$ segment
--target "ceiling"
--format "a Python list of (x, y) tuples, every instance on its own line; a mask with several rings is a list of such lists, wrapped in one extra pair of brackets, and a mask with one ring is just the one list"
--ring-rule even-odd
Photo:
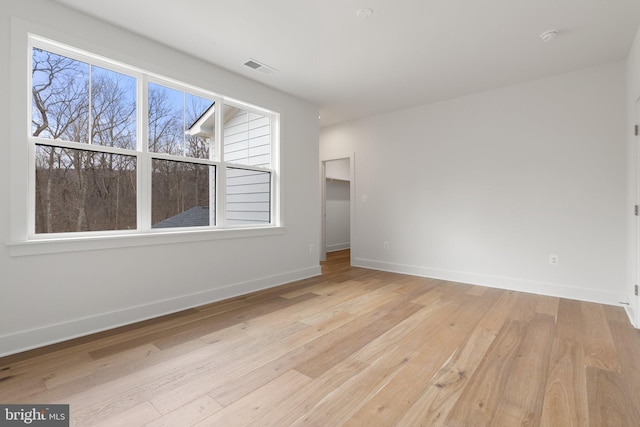
[[(320, 105), (321, 125), (328, 125), (375, 114), (456, 97), (602, 63), (626, 58), (640, 22), (640, 0), (276, 0), (55, 0), (61, 3), (200, 58), (234, 72)], [(267, 75), (243, 66), (251, 58), (276, 69), (276, 73)], [(544, 43), (538, 36), (551, 28), (561, 31), (556, 40)], [(356, 10), (370, 7), (374, 13), (370, 18), (357, 18)]]

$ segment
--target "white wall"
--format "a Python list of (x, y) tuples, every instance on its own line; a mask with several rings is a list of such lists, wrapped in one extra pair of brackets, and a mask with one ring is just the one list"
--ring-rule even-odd
[[(9, 200), (15, 182), (24, 179), (24, 172), (15, 167), (24, 163), (26, 152), (11, 150), (10, 146), (21, 147), (23, 124), (22, 112), (27, 111), (27, 89), (13, 87), (25, 77), (15, 78), (15, 70), (27, 65), (12, 62), (15, 45), (27, 52), (25, 28), (61, 37), (78, 43), (78, 47), (160, 74), (276, 111), (281, 112), (281, 152), (283, 230), (271, 235), (165, 244), (159, 239), (152, 245), (103, 249), (98, 245), (90, 250), (26, 256), (11, 256), (9, 246), (0, 243), (0, 355), (6, 354), (154, 316), (265, 287), (319, 274), (318, 253), (309, 253), (309, 244), (319, 247), (319, 201), (317, 107), (168, 48), (45, 0), (9, 0), (0, 9), (0, 105), (0, 200)], [(0, 241), (10, 243), (16, 219), (10, 219), (16, 210), (4, 202), (0, 207)]]
[[(334, 158), (350, 152), (355, 153), (355, 217), (351, 243), (353, 264), (438, 278), (613, 304), (626, 299), (625, 284), (626, 258), (626, 169), (625, 64), (617, 62), (434, 104), (421, 106), (322, 129), (320, 136), (320, 158)], [(558, 266), (549, 265), (549, 254), (559, 256)], [(390, 243), (388, 250), (383, 248), (384, 240)]]
[(640, 101), (640, 29), (631, 48), (627, 61), (627, 114), (628, 122), (626, 128), (628, 147), (628, 177), (627, 208), (626, 212), (628, 232), (627, 248), (628, 256), (627, 283), (626, 289), (627, 297), (631, 303), (629, 309), (630, 316), (635, 323), (636, 327), (640, 327), (640, 299), (634, 295), (634, 285), (639, 284), (637, 271), (639, 259), (637, 239), (639, 235), (638, 223), (639, 219), (632, 213), (633, 206), (640, 203), (640, 190), (638, 186), (640, 176), (638, 176), (638, 140), (633, 131), (635, 125), (640, 123), (640, 113), (636, 103)]
[(326, 211), (325, 223), (327, 252), (342, 250), (350, 248), (350, 181), (331, 179), (326, 179), (326, 203), (325, 207)]

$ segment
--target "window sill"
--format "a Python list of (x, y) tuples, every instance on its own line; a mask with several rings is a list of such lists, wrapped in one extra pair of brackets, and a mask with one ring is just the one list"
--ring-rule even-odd
[(269, 227), (261, 227), (237, 229), (226, 229), (156, 232), (145, 234), (135, 234), (111, 236), (91, 236), (23, 241), (7, 243), (10, 256), (24, 256), (83, 251), (170, 244), (254, 237), (284, 234), (285, 228), (280, 226), (276, 227)]

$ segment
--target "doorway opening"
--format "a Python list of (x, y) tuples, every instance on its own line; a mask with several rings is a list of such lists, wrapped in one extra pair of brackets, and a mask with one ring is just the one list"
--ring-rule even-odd
[(321, 169), (322, 203), (321, 257), (320, 261), (326, 261), (328, 253), (340, 252), (349, 254), (349, 263), (351, 259), (353, 211), (353, 156), (322, 161)]

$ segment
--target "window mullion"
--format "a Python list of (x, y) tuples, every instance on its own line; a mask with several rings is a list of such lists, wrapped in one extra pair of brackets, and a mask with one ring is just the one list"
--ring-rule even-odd
[(30, 238), (35, 236), (36, 232), (36, 155), (36, 143), (29, 137), (28, 145), (29, 167), (28, 172), (29, 176), (28, 181), (28, 212), (29, 212), (27, 224), (28, 228), (27, 235)]
[(88, 127), (87, 131), (88, 133), (87, 137), (89, 146), (93, 144), (92, 136), (93, 124), (93, 120), (92, 107), (93, 103), (92, 88), (92, 82), (93, 78), (92, 75), (93, 69), (93, 65), (87, 64), (89, 69), (88, 74)]
[[(27, 179), (28, 191), (28, 196), (27, 206), (28, 212), (26, 236), (29, 239), (35, 236), (36, 226), (35, 227), (36, 219), (36, 170), (35, 147), (35, 141), (31, 138), (32, 134), (33, 114), (33, 104), (34, 102), (32, 89), (33, 85), (33, 72), (27, 73), (27, 104), (29, 107), (28, 111), (27, 134), (29, 137), (27, 142), (28, 148), (28, 175)], [(34, 44), (30, 37), (28, 42), (29, 62), (29, 70), (33, 70), (33, 54)]]
[(214, 111), (215, 121), (215, 131), (216, 153), (220, 162), (218, 167), (216, 167), (216, 214), (216, 225), (220, 227), (226, 227), (226, 166), (224, 156), (224, 139), (223, 129), (224, 125), (223, 120), (224, 104), (221, 98), (216, 98), (216, 107)]
[(33, 145), (47, 146), (77, 150), (96, 152), (115, 154), (121, 155), (136, 156), (138, 151), (128, 149), (116, 148), (108, 146), (83, 143), (61, 140), (63, 139), (50, 139), (35, 137), (27, 137)]
[(152, 172), (151, 161), (151, 157), (148, 151), (148, 142), (149, 136), (148, 125), (148, 80), (146, 76), (141, 74), (137, 78), (138, 83), (137, 90), (138, 97), (137, 110), (137, 121), (138, 125), (137, 134), (138, 166), (138, 188), (137, 201), (138, 205), (137, 212), (137, 227), (139, 231), (148, 232), (151, 228), (151, 176)]
[(271, 134), (270, 138), (271, 148), (271, 195), (270, 199), (271, 205), (270, 209), (271, 211), (271, 224), (279, 226), (281, 218), (281, 213), (280, 209), (281, 205), (281, 173), (280, 164), (281, 154), (279, 140), (280, 142), (280, 115), (274, 116), (271, 119)]

